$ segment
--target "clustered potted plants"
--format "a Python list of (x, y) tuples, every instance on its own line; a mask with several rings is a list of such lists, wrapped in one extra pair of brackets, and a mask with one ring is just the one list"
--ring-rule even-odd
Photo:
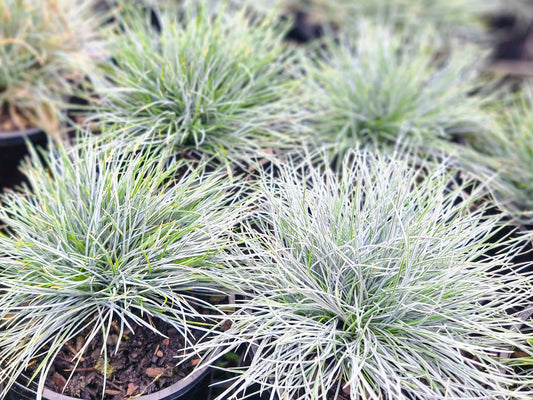
[[(22, 130), (34, 125), (48, 134), (47, 149), (26, 142), (29, 155), (20, 166), (24, 179), (15, 189), (6, 189), (1, 197), (0, 270), (0, 398), (18, 399), (147, 399), (208, 398), (209, 368), (225, 369), (232, 374), (217, 399), (265, 398), (295, 400), (396, 399), (524, 399), (533, 397), (533, 258), (524, 252), (531, 246), (533, 127), (531, 88), (525, 81), (517, 91), (482, 71), (485, 52), (481, 23), (468, 24), (499, 4), (496, 0), (478, 8), (458, 2), (329, 2), (250, 2), (246, 0), (90, 1), (10, 0), (0, 7), (0, 102), (3, 120)], [(305, 12), (321, 23), (322, 37), (300, 46), (287, 41), (291, 27), (287, 12)], [(74, 94), (87, 102), (74, 118), (63, 117)], [(220, 359), (236, 352), (243, 362), (228, 368)], [(62, 129), (75, 130), (68, 141)]]

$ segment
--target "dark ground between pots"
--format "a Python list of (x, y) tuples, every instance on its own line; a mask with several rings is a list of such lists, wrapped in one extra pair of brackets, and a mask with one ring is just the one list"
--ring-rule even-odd
[(490, 29), (495, 39), (491, 63), (489, 70), (502, 74), (509, 79), (515, 77), (533, 77), (533, 16), (520, 16), (509, 13), (502, 13), (488, 19)]

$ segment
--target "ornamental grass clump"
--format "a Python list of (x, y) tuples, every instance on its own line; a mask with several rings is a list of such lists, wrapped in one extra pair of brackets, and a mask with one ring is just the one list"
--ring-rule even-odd
[[(339, 148), (361, 144), (393, 145), (400, 136), (419, 145), (440, 147), (438, 141), (456, 139), (462, 135), (475, 134), (479, 137), (485, 130), (486, 119), (482, 107), (490, 96), (484, 93), (476, 79), (480, 64), (476, 58), (481, 54), (468, 46), (444, 46), (435, 30), (407, 27), (400, 32), (395, 31), (386, 26), (359, 21), (356, 37), (344, 37), (339, 42), (328, 40), (306, 64), (305, 96), (313, 113), (311, 123), (316, 132), (314, 139), (318, 146), (325, 144), (330, 147)], [(477, 96), (470, 95), (476, 90), (480, 92)]]
[(95, 59), (101, 56), (101, 43), (97, 29), (101, 23), (103, 17), (94, 9), (95, 1), (70, 0), (3, 0), (0, 4), (0, 131), (16, 130), (31, 127), (38, 127), (52, 134), (58, 135), (60, 118), (69, 100), (88, 73), (94, 73)]
[[(31, 363), (35, 368), (32, 379), (39, 375), (39, 399), (48, 372), (63, 344), (87, 330), (86, 341), (73, 359), (79, 362), (93, 339), (100, 335), (106, 343), (115, 320), (120, 328), (116, 350), (121, 344), (122, 332), (127, 329), (135, 334), (136, 327), (142, 326), (162, 335), (149, 321), (158, 318), (178, 330), (189, 344), (194, 338), (192, 332), (213, 320), (200, 314), (199, 306), (210, 307), (196, 295), (216, 292), (216, 284), (199, 279), (197, 271), (217, 267), (220, 262), (219, 252), (227, 246), (230, 234), (241, 213), (231, 195), (238, 197), (238, 187), (225, 179), (219, 170), (207, 173), (203, 167), (190, 168), (182, 161), (173, 161), (168, 152), (142, 151), (130, 155), (113, 150), (111, 145), (101, 151), (94, 143), (69, 150), (57, 145), (42, 155), (42, 163), (34, 150), (32, 160), (23, 166), (29, 183), (17, 191), (6, 192), (3, 198), (0, 216), (9, 234), (1, 236), (0, 281), (0, 382), (7, 384), (0, 394), (3, 399), (8, 389)], [(109, 355), (104, 345), (101, 353), (106, 365)]]
[[(229, 392), (232, 399), (244, 398), (244, 392), (256, 383), (261, 390), (270, 391), (269, 398), (298, 399), (492, 399), (529, 398), (533, 393), (533, 377), (514, 370), (515, 364), (526, 362), (533, 352), (519, 326), (533, 327), (532, 321), (525, 322), (509, 310), (526, 308), (530, 303), (533, 275), (509, 261), (520, 248), (519, 241), (501, 240), (495, 253), (489, 239), (503, 226), (500, 215), (487, 215), (478, 201), (485, 191), (466, 182), (459, 185), (446, 164), (413, 166), (393, 156), (355, 152), (345, 157), (340, 178), (330, 170), (311, 167), (297, 168), (293, 164), (279, 165), (279, 178), (265, 176), (260, 183), (261, 202), (257, 205), (256, 217), (243, 232), (245, 246), (233, 249), (227, 259), (234, 275), (228, 280), (226, 271), (221, 277), (248, 290), (248, 296), (230, 317), (232, 327), (203, 346), (230, 349), (243, 345), (248, 348), (250, 364), (239, 373)], [(515, 351), (525, 358), (511, 359), (499, 356)], [(248, 257), (248, 261), (232, 262), (233, 256)]]
[(121, 27), (114, 40), (113, 59), (105, 68), (107, 79), (113, 85), (98, 88), (103, 98), (96, 117), (115, 126), (113, 136), (122, 138), (127, 142), (134, 139), (153, 144), (172, 145), (178, 148), (197, 149), (204, 153), (241, 159), (269, 146), (283, 146), (295, 140), (287, 133), (297, 130), (300, 111), (292, 95), (296, 81), (292, 79), (291, 71), (294, 55), (282, 41), (288, 25), (275, 20), (275, 16), (253, 15), (246, 9), (226, 9), (223, 4), (206, 1), (184, 1), (179, 12), (172, 13), (159, 10), (160, 32), (142, 13), (130, 7), (122, 18)]
[(492, 110), (496, 116), (495, 120), (496, 124), (491, 131), (489, 139), (480, 143), (469, 143), (471, 146), (459, 148), (457, 153), (464, 170), (468, 171), (482, 181), (490, 180), (489, 186), (500, 205), (516, 222), (523, 224), (533, 224), (533, 171), (531, 167), (533, 163), (533, 87), (529, 82), (521, 92), (509, 94), (492, 106)]
[(294, 7), (302, 8), (316, 17), (326, 22), (349, 29), (354, 20), (362, 16), (368, 18), (386, 20), (392, 23), (407, 24), (415, 22), (419, 25), (424, 24), (432, 25), (450, 34), (455, 34), (459, 28), (472, 28), (481, 26), (483, 17), (502, 9), (504, 5), (500, 0), (472, 0), (468, 1), (456, 0), (363, 0), (356, 1), (348, 0), (311, 0), (297, 1), (285, 0), (284, 3)]

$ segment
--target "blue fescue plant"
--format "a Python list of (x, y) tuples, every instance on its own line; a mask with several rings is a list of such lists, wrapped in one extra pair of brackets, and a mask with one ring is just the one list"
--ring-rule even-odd
[(0, 116), (10, 121), (9, 125), (3, 120), (4, 130), (37, 127), (57, 136), (59, 131), (59, 122), (69, 100), (88, 73), (94, 73), (96, 60), (103, 55), (98, 29), (102, 21), (102, 15), (95, 10), (96, 1), (66, 0), (5, 0), (0, 3)]
[[(435, 165), (422, 161), (416, 168), (397, 157), (358, 151), (346, 155), (340, 176), (328, 169), (289, 164), (280, 164), (277, 177), (265, 175), (258, 190), (263, 199), (257, 205), (255, 217), (243, 231), (244, 246), (233, 248), (228, 257), (227, 268), (218, 278), (236, 286), (248, 296), (229, 317), (232, 327), (203, 344), (204, 348), (230, 350), (242, 345), (248, 348), (250, 364), (241, 370), (226, 395), (239, 400), (256, 383), (271, 399), (332, 400), (341, 392), (350, 399), (526, 399), (533, 395), (533, 377), (512, 368), (533, 356), (527, 335), (516, 326), (533, 327), (533, 321), (524, 321), (510, 310), (529, 307), (533, 275), (510, 261), (521, 246), (518, 241), (504, 240), (492, 245), (490, 238), (504, 225), (500, 215), (486, 215), (481, 198), (486, 192), (482, 187), (456, 182), (447, 162)], [(521, 360), (499, 357), (517, 350), (525, 353)]]
[[(240, 217), (241, 209), (237, 206), (238, 186), (225, 179), (220, 171), (207, 172), (203, 166), (192, 168), (182, 161), (173, 161), (169, 152), (152, 150), (123, 153), (116, 150), (117, 145), (103, 148), (93, 142), (68, 150), (59, 145), (51, 145), (51, 149), (39, 157), (34, 153), (23, 169), (29, 182), (18, 191), (9, 191), (3, 195), (0, 217), (9, 234), (1, 236), (0, 281), (0, 382), (7, 384), (0, 393), (2, 399), (18, 376), (32, 363), (37, 361), (32, 380), (39, 376), (39, 400), (42, 393), (46, 375), (63, 344), (84, 330), (88, 332), (85, 344), (74, 357), (79, 362), (94, 337), (101, 335), (105, 344), (114, 320), (118, 320), (121, 334), (126, 327), (134, 333), (137, 325), (158, 331), (149, 322), (149, 318), (158, 318), (176, 328), (190, 344), (192, 328), (201, 328), (210, 321), (200, 314), (198, 306), (209, 306), (195, 294), (216, 292), (216, 285), (199, 279), (198, 270), (216, 268), (220, 263), (219, 252), (228, 245), (233, 227)], [(107, 366), (108, 354), (104, 345), (103, 357)]]
[(503, 9), (505, 5), (499, 0), (474, 0), (470, 1), (454, 0), (363, 0), (356, 1), (348, 0), (306, 0), (302, 1), (292, 0), (282, 0), (281, 2), (293, 8), (303, 9), (322, 22), (338, 26), (342, 29), (349, 29), (354, 20), (363, 17), (375, 19), (387, 20), (392, 23), (409, 24), (414, 22), (420, 25), (433, 25), (443, 32), (450, 34), (456, 34), (458, 29), (464, 28), (473, 29), (479, 29), (483, 23), (482, 18)]
[(490, 180), (490, 187), (501, 208), (511, 216), (517, 223), (528, 224), (533, 223), (533, 171), (531, 167), (533, 163), (533, 87), (529, 81), (519, 93), (508, 93), (504, 98), (492, 105), (492, 111), (495, 116), (493, 128), (488, 139), (481, 142), (468, 143), (467, 147), (458, 148), (457, 153), (464, 170), (468, 171), (482, 181)]
[(326, 38), (326, 44), (306, 64), (305, 98), (309, 101), (313, 115), (311, 119), (315, 133), (314, 140), (317, 146), (344, 147), (362, 144), (393, 145), (400, 136), (419, 145), (438, 145), (438, 141), (451, 139), (474, 133), (479, 136), (484, 130), (486, 122), (482, 107), (489, 97), (486, 93), (472, 97), (473, 92), (481, 88), (476, 80), (481, 64), (476, 58), (480, 56), (480, 51), (465, 44), (460, 48), (454, 45), (444, 45), (439, 36), (433, 29), (406, 27), (399, 32), (386, 26), (359, 19), (356, 35), (344, 37), (337, 42)]
[(137, 11), (131, 8), (122, 16), (121, 29), (114, 39), (113, 60), (106, 68), (106, 76), (112, 87), (101, 87), (102, 103), (96, 117), (115, 125), (115, 136), (123, 135), (125, 141), (137, 140), (182, 148), (198, 149), (202, 152), (239, 160), (271, 146), (284, 146), (296, 139), (288, 133), (297, 131), (300, 111), (295, 105), (294, 92), (295, 81), (291, 71), (295, 54), (282, 42), (287, 26), (275, 20), (274, 16), (251, 14), (247, 8), (225, 8), (223, 4), (207, 1), (184, 1), (178, 13), (159, 11), (160, 31)]

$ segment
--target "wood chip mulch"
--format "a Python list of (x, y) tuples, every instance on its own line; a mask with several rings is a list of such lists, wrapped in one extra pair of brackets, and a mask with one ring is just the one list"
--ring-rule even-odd
[[(108, 363), (105, 362), (102, 352), (103, 338), (99, 334), (88, 347), (70, 380), (68, 380), (75, 365), (72, 358), (85, 343), (86, 332), (81, 333), (76, 339), (65, 344), (58, 355), (48, 375), (46, 386), (53, 391), (77, 398), (89, 400), (101, 399), (104, 380), (104, 372), (107, 371), (107, 378), (103, 400), (123, 400), (155, 392), (171, 385), (189, 374), (197, 360), (193, 360), (178, 367), (175, 356), (181, 354), (185, 344), (183, 337), (173, 328), (161, 321), (153, 319), (153, 326), (168, 337), (163, 337), (146, 328), (137, 325), (134, 332), (125, 329), (117, 354), (115, 350), (120, 330), (115, 322), (107, 341)], [(201, 333), (196, 333), (196, 338), (200, 337)]]

